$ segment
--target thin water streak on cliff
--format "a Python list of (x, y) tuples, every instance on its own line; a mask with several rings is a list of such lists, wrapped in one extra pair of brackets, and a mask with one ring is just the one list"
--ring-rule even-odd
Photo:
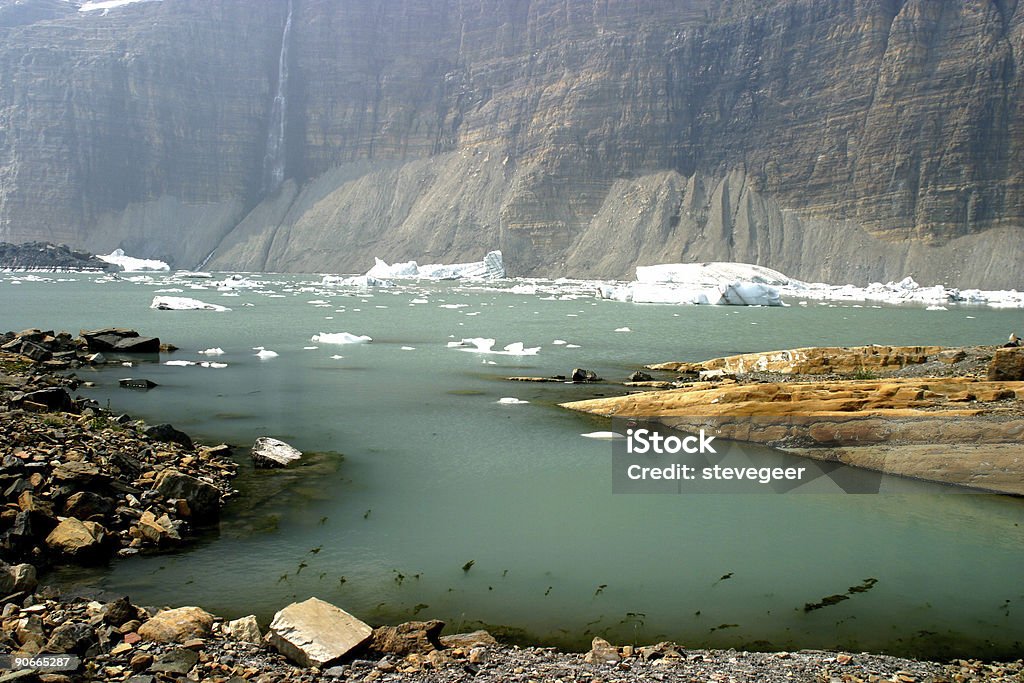
[(289, 70), (289, 52), (293, 13), (293, 1), (289, 0), (286, 19), (282, 35), (281, 48), (279, 54), (277, 87), (272, 107), (264, 161), (264, 176), (263, 189), (265, 195), (278, 191), (285, 176), (285, 157), (287, 113), (287, 101)]

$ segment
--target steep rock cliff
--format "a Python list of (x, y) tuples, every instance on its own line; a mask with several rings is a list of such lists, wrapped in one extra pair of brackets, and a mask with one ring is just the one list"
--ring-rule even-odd
[[(633, 266), (661, 261), (740, 260), (761, 263), (803, 278), (861, 282), (904, 276), (956, 285), (1022, 286), (1016, 263), (1024, 252), (1024, 105), (1021, 64), (1024, 47), (1024, 8), (1015, 0), (389, 0), (371, 3), (354, 0), (162, 0), (103, 13), (70, 13), (49, 0), (37, 0), (36, 11), (7, 21), (0, 3), (0, 240), (51, 239), (105, 251), (115, 247), (193, 267), (213, 252), (207, 268), (361, 272), (379, 255), (388, 259), (471, 260), (498, 246), (515, 274), (631, 277)], [(286, 181), (267, 186), (267, 156), (274, 156)], [(287, 100), (281, 125), (275, 123), (275, 97)]]

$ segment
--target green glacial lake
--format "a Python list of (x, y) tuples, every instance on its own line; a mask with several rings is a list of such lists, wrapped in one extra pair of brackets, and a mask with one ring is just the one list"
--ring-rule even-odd
[[(454, 282), (367, 291), (323, 288), (316, 276), (262, 276), (263, 287), (225, 296), (208, 281), (109, 282), (87, 275), (56, 276), (41, 282), (0, 274), (0, 327), (68, 329), (127, 325), (181, 347), (173, 359), (202, 360), (196, 351), (220, 346), (225, 369), (147, 364), (79, 372), (96, 386), (81, 393), (153, 423), (168, 421), (203, 441), (233, 443), (244, 466), (236, 485), (243, 493), (227, 507), (219, 532), (183, 553), (123, 560), (100, 572), (67, 572), (58, 579), (127, 594), (142, 604), (198, 604), (230, 618), (255, 612), (263, 621), (290, 601), (317, 595), (371, 622), (394, 622), (415, 617), (445, 619), (453, 632), (485, 625), (512, 638), (582, 648), (596, 633), (618, 642), (675, 640), (687, 646), (861, 649), (930, 656), (1019, 656), (1024, 636), (1024, 501), (987, 495), (946, 495), (929, 485), (886, 480), (881, 495), (612, 495), (610, 445), (580, 435), (609, 428), (609, 422), (563, 411), (555, 403), (615, 391), (609, 387), (505, 382), (504, 376), (565, 374), (580, 366), (619, 381), (644, 363), (809, 345), (995, 343), (1024, 328), (1021, 312), (950, 306), (949, 310), (817, 304), (779, 308), (645, 306), (595, 299), (566, 286), (555, 294), (506, 283), (487, 289)], [(246, 448), (261, 434), (281, 438), (312, 454), (295, 470), (254, 472)], [(233, 309), (226, 313), (150, 310), (154, 291), (168, 288)], [(533, 356), (485, 355), (447, 348), (450, 341), (472, 337), (496, 337), (495, 349), (515, 341), (541, 350)], [(838, 604), (807, 613), (802, 607), (871, 580), (876, 584)], [(317, 333), (370, 335), (369, 345), (327, 345), (309, 341)], [(119, 377), (148, 377), (161, 386), (145, 393), (118, 389)], [(261, 361), (252, 348), (263, 346), (279, 356)], [(499, 405), (504, 396), (530, 403)]]

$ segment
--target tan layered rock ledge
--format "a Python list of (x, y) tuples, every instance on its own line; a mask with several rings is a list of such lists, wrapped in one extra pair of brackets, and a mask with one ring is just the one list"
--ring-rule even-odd
[[(701, 363), (671, 363), (647, 367), (686, 373), (723, 371), (723, 378), (715, 382), (695, 382), (670, 390), (638, 392), (616, 397), (564, 403), (562, 407), (604, 416), (639, 418), (684, 431), (710, 428), (722, 438), (763, 444), (797, 455), (848, 464), (886, 473), (1016, 495), (1024, 495), (1024, 381), (988, 378), (1014, 375), (1024, 362), (1024, 348), (854, 347), (807, 348), (718, 358)], [(841, 378), (855, 373), (861, 379)]]

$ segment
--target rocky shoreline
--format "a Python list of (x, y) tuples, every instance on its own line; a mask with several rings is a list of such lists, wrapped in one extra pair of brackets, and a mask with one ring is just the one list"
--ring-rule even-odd
[(56, 245), (45, 242), (33, 242), (18, 244), (0, 242), (0, 270), (24, 271), (113, 272), (120, 270), (118, 267), (102, 260), (94, 255), (84, 251), (72, 249), (66, 245)]
[(88, 400), (72, 397), (79, 384), (74, 376), (54, 373), (97, 361), (98, 346), (144, 348), (151, 352), (155, 341), (127, 330), (84, 332), (80, 338), (36, 330), (3, 336), (0, 354), (0, 476), (5, 505), (0, 516), (0, 657), (69, 653), (81, 661), (69, 671), (24, 667), (0, 670), (0, 681), (61, 683), (82, 680), (150, 682), (165, 681), (255, 682), (408, 681), (732, 681), (1022, 681), (1024, 663), (925, 662), (878, 655), (828, 652), (758, 653), (685, 649), (675, 644), (613, 646), (597, 637), (588, 653), (567, 653), (548, 648), (501, 645), (485, 632), (442, 636), (443, 623), (435, 620), (372, 628), (326, 603), (314, 602), (316, 615), (307, 614), (312, 600), (283, 607), (265, 634), (253, 616), (229, 622), (194, 606), (168, 608), (134, 605), (128, 597), (64, 593), (46, 584), (46, 570), (68, 564), (91, 563), (181, 547), (217, 520), (222, 504), (235, 493), (230, 484), (237, 468), (226, 445), (202, 446), (169, 425), (150, 426), (125, 415), (116, 415)]

